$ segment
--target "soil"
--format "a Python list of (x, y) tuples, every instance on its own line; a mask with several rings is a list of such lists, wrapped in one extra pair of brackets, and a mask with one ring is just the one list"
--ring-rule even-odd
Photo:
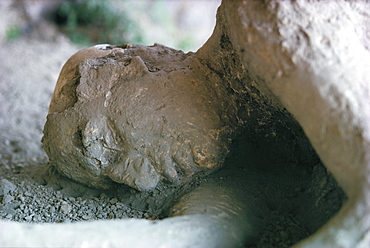
[[(245, 152), (254, 141), (247, 141), (249, 132), (234, 143), (234, 147), (223, 169), (205, 178), (198, 178), (190, 183), (178, 187), (162, 184), (152, 192), (140, 192), (125, 186), (120, 185), (109, 191), (100, 191), (83, 186), (55, 173), (48, 163), (40, 141), (49, 103), (58, 74), (63, 63), (78, 49), (51, 27), (45, 24), (43, 31), (52, 33), (46, 39), (32, 33), (13, 42), (3, 43), (0, 49), (0, 117), (0, 219), (22, 222), (65, 222), (88, 221), (100, 219), (129, 218), (162, 219), (168, 217), (168, 211), (178, 198), (201, 184), (211, 180), (222, 182), (236, 174), (243, 175), (245, 181), (243, 185), (248, 193), (257, 199), (254, 203), (262, 204), (253, 206), (260, 219), (258, 234), (247, 247), (288, 247), (313, 233), (325, 223), (340, 209), (346, 198), (343, 192), (318, 159), (310, 159), (310, 163), (303, 168), (296, 163), (277, 160), (277, 150), (265, 143), (256, 144), (262, 147), (271, 147), (266, 151), (259, 150), (251, 154)], [(256, 162), (251, 156), (263, 158)], [(255, 166), (245, 166), (252, 162)]]

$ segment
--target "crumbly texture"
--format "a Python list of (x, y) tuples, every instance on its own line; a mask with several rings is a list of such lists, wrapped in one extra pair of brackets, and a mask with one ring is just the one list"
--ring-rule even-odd
[(151, 218), (155, 215), (144, 210), (140, 210), (129, 207), (125, 204), (121, 203), (118, 199), (109, 194), (92, 190), (69, 181), (70, 187), (64, 186), (69, 179), (54, 180), (48, 183), (43, 181), (35, 171), (40, 172), (40, 168), (44, 168), (44, 166), (39, 164), (34, 164), (23, 167), (15, 167), (11, 170), (3, 171), (5, 178), (1, 179), (0, 186), (7, 189), (5, 195), (0, 196), (2, 203), (1, 208), (1, 218), (8, 220), (23, 222), (43, 223), (58, 222), (69, 222), (119, 218), (117, 219), (130, 218)]

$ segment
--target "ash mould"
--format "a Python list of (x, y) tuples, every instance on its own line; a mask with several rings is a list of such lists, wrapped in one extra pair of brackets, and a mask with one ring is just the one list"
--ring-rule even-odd
[[(295, 244), (299, 247), (368, 247), (368, 200), (365, 196), (368, 191), (368, 112), (368, 83), (362, 79), (368, 78), (361, 60), (370, 62), (358, 40), (364, 30), (341, 16), (361, 16), (357, 3), (346, 3), (348, 8), (333, 3), (243, 2), (225, 0), (219, 9), (216, 28), (207, 43), (195, 53), (184, 53), (158, 44), (148, 47), (132, 45), (93, 47), (78, 52), (67, 61), (61, 73), (50, 106), (42, 142), (50, 162), (36, 160), (23, 163), (2, 161), (1, 200), (1, 219), (0, 225), (7, 233), (0, 233), (0, 240), (13, 244), (14, 230), (21, 230), (31, 241), (32, 231), (43, 230), (52, 236), (45, 235), (43, 242), (50, 244), (58, 233), (74, 236), (73, 242), (84, 245), (89, 235), (91, 244), (108, 244), (113, 247), (131, 244), (160, 246), (251, 247), (288, 247)], [(323, 50), (314, 43), (297, 41), (291, 37), (302, 37), (313, 39), (330, 34), (332, 43)], [(322, 9), (340, 25), (334, 28), (317, 13)], [(344, 38), (337, 30), (341, 25), (353, 35)], [(64, 222), (49, 230), (48, 222)], [(335, 65), (326, 58), (349, 62)], [(22, 226), (19, 221), (35, 223)], [(352, 64), (358, 73), (350, 73)], [(349, 51), (339, 51), (343, 46)], [(102, 219), (115, 219), (107, 222)]]

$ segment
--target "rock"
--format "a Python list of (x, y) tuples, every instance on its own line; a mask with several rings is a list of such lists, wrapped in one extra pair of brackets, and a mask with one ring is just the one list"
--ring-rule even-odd
[(72, 208), (72, 206), (68, 204), (62, 204), (60, 208), (60, 210), (63, 214), (67, 214), (71, 212)]
[(3, 196), (9, 193), (10, 192), (14, 191), (16, 188), (16, 186), (12, 183), (6, 179), (1, 179), (0, 182), (0, 196)]
[(12, 202), (14, 199), (14, 197), (10, 195), (5, 195), (3, 199), (3, 204), (5, 205)]

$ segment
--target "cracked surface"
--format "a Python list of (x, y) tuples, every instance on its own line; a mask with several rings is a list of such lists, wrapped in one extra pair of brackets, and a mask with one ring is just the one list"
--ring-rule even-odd
[(237, 115), (237, 103), (229, 99), (226, 86), (222, 86), (221, 78), (205, 66), (191, 53), (186, 53), (158, 45), (147, 47), (135, 45), (107, 46), (87, 48), (79, 52), (68, 61), (61, 72), (50, 107), (44, 131), (43, 143), (50, 160), (50, 164), (69, 177), (85, 184), (101, 188), (108, 188), (113, 182), (126, 184), (139, 190), (151, 190), (162, 180), (176, 185), (190, 180), (193, 175), (202, 172), (208, 173), (220, 167), (224, 161), (232, 135), (239, 125)]

